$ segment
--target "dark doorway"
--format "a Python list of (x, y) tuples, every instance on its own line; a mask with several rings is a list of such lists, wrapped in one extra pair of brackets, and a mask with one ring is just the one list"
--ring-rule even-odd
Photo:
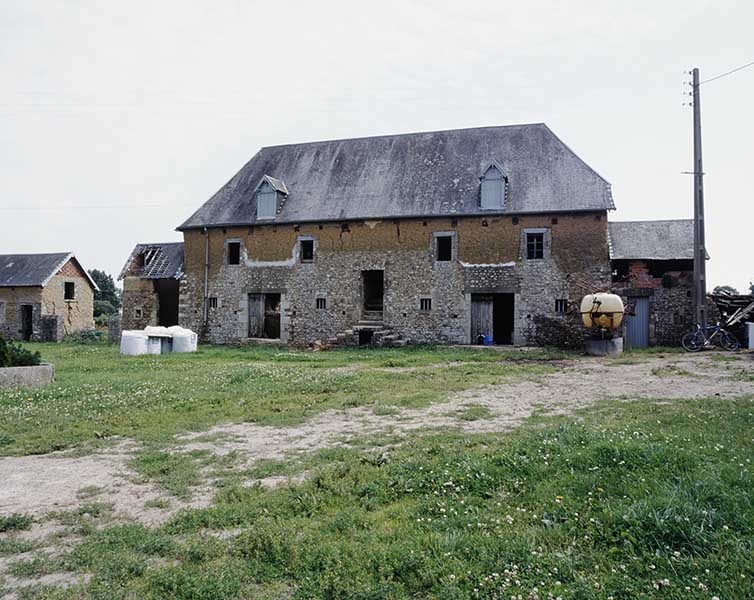
[(22, 336), (22, 340), (27, 341), (31, 340), (33, 333), (33, 305), (21, 305), (21, 323), (22, 327), (21, 332)]
[(249, 294), (249, 337), (254, 338), (280, 339), (280, 334), (281, 294), (277, 293), (271, 293), (269, 294)]
[(158, 325), (169, 327), (178, 324), (179, 286), (179, 282), (174, 279), (159, 279), (155, 281), (155, 290), (158, 295)]
[(512, 345), (514, 324), (514, 294), (471, 294), (471, 344), (482, 343), (485, 336), (492, 338), (494, 344)]
[(364, 311), (383, 311), (384, 283), (384, 271), (380, 270), (368, 270), (362, 271), (363, 289)]

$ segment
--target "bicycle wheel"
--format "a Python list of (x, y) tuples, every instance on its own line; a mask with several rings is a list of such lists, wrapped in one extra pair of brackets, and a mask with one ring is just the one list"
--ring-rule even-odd
[(703, 333), (700, 331), (694, 331), (686, 334), (682, 339), (682, 345), (687, 351), (692, 352), (696, 352), (700, 351), (703, 347), (705, 342)]
[(721, 344), (724, 349), (730, 351), (734, 351), (740, 348), (740, 343), (736, 337), (730, 333), (726, 331), (721, 331)]

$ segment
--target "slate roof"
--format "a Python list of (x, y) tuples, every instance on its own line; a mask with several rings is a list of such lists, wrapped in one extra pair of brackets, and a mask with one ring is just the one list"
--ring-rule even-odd
[(26, 254), (18, 254), (0, 255), (0, 287), (44, 287), (60, 270), (69, 260), (74, 259), (94, 290), (100, 289), (78, 262), (73, 253), (65, 252), (63, 253)]
[[(614, 210), (610, 184), (578, 157), (544, 123), (407, 134), (263, 147), (234, 177), (177, 229), (181, 230), (211, 226), (249, 225), (256, 222), (255, 190), (265, 176), (277, 180), (290, 193), (273, 222), (339, 221), (361, 219), (511, 213), (523, 213)], [(492, 162), (499, 164), (508, 178), (504, 210), (482, 210), (479, 206), (480, 177), (484, 168)]]
[(140, 255), (144, 255), (144, 265), (134, 275), (146, 279), (159, 279), (172, 278), (179, 279), (183, 273), (184, 244), (180, 242), (168, 243), (137, 244), (124, 266), (118, 279), (123, 279), (131, 267), (133, 260)]
[(610, 252), (610, 259), (616, 259), (675, 260), (680, 259), (694, 259), (694, 220), (660, 220), (658, 221), (637, 221), (609, 222)]

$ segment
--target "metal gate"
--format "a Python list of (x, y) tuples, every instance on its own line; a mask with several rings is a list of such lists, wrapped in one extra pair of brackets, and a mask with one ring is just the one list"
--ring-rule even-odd
[(628, 299), (630, 304), (634, 304), (634, 315), (627, 315), (626, 343), (628, 347), (639, 348), (647, 347), (649, 344), (649, 299), (646, 297), (633, 297)]

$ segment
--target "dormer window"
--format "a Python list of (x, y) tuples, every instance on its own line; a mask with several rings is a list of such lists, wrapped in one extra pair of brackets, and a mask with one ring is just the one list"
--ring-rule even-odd
[(288, 195), (288, 191), (284, 181), (265, 175), (260, 182), (256, 189), (257, 220), (267, 220), (275, 218), (282, 202)]
[(500, 209), (504, 208), (505, 191), (505, 186), (507, 179), (499, 165), (493, 162), (489, 164), (480, 177), (481, 184), (480, 205), (482, 209)]

